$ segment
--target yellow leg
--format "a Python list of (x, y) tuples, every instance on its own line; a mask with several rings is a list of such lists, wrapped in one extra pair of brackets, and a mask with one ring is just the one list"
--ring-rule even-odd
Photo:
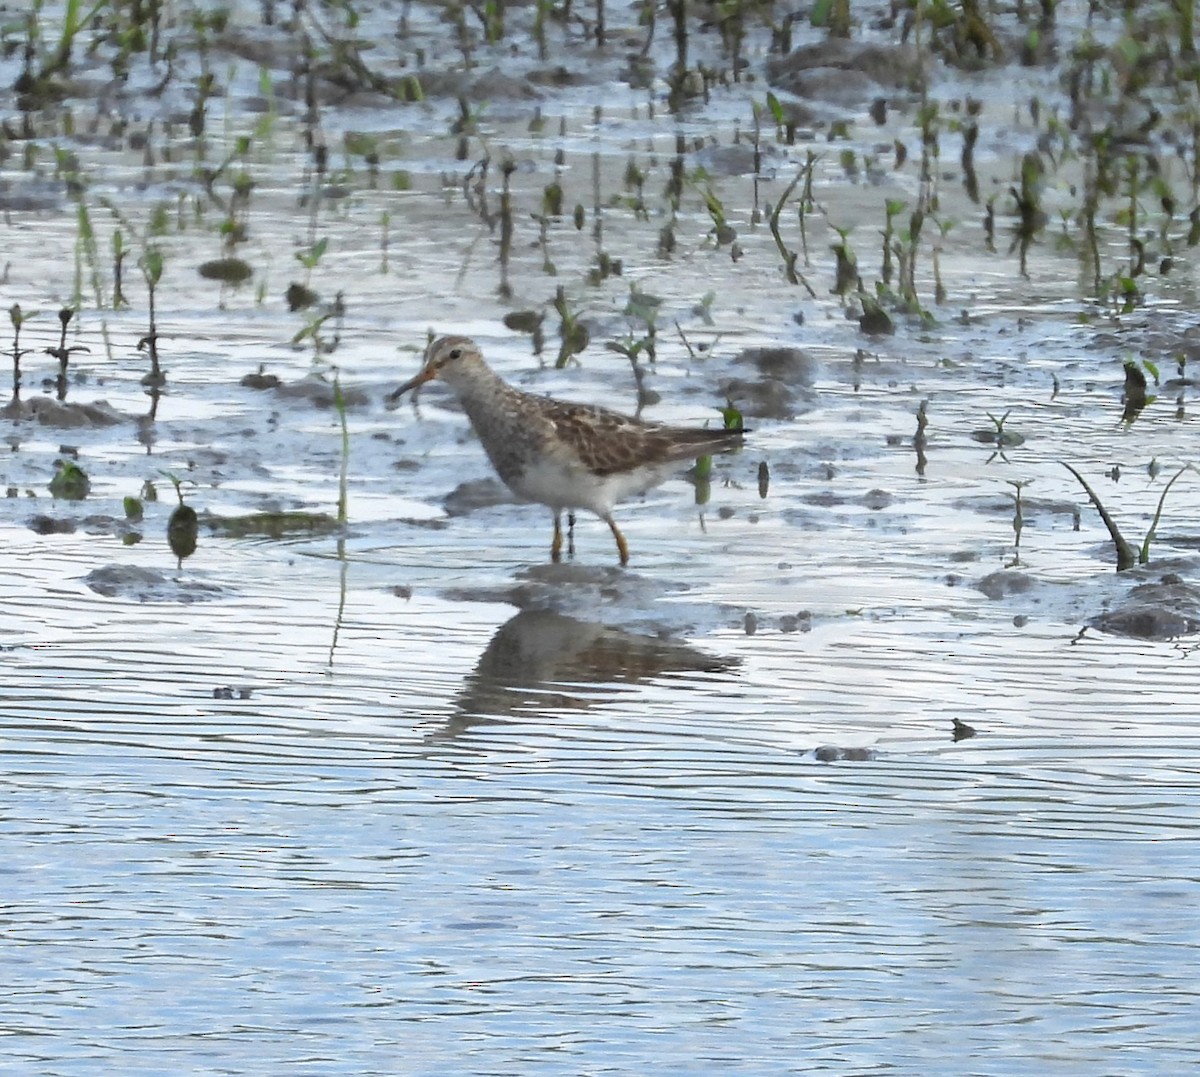
[(616, 541), (621, 565), (623, 567), (627, 565), (629, 560), (629, 552), (627, 543), (623, 535), (619, 529), (613, 517), (610, 515), (604, 518), (609, 527)]
[(560, 519), (561, 513), (557, 511), (554, 514), (554, 531), (550, 553), (553, 562), (560, 562), (563, 540)]

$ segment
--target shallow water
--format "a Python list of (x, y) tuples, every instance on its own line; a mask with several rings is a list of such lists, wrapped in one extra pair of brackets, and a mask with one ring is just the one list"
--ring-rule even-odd
[[(598, 666), (620, 653), (619, 679), (593, 678), (596, 665), (524, 665), (520, 678), (483, 655), (512, 625), (501, 608), (391, 602), (354, 596), (331, 670), (325, 635), (278, 595), (256, 597), (257, 612), (208, 606), (203, 632), (181, 633), (171, 651), (137, 635), (171, 616), (74, 599), (91, 626), (6, 655), (6, 898), (10, 1065), (25, 1072), (89, 1072), (115, 1063), (132, 1072), (304, 1069), (346, 1072), (632, 1071), (652, 1060), (666, 1070), (959, 1072), (964, 1050), (978, 1072), (1098, 1072), (1157, 1072), (1194, 1061), (1194, 985), (1186, 955), (1195, 948), (1196, 732), (1175, 706), (1182, 655), (1090, 641), (1071, 652), (1060, 632), (1015, 640), (926, 615), (902, 631), (877, 624), (764, 639), (718, 634), (692, 649), (613, 643)], [(823, 742), (877, 747), (874, 760), (822, 765), (806, 751)], [(253, 688), (249, 700), (213, 700), (215, 682)], [(980, 735), (952, 745), (950, 718), (970, 719)]]
[[(498, 299), (495, 235), (467, 205), (454, 152), (452, 97), (399, 109), (360, 97), (322, 115), (332, 145), (344, 130), (388, 132), (384, 171), (409, 170), (414, 189), (400, 193), (346, 164), (347, 197), (322, 202), (315, 232), (332, 240), (310, 283), (347, 301), (336, 350), (314, 364), (281, 297), (310, 230), (299, 124), (285, 112), (254, 150), (248, 286), (236, 291), (199, 278), (194, 268), (219, 252), (214, 209), (170, 234), (158, 312), (168, 389), (146, 425), (144, 286), (128, 271), (129, 310), (80, 309), (69, 401), (106, 400), (127, 417), (112, 427), (61, 429), (6, 418), (0, 607), (0, 848), (4, 885), (1, 1067), (18, 1073), (813, 1073), (1010, 1074), (1183, 1073), (1200, 1060), (1194, 967), (1200, 955), (1195, 635), (1132, 639), (1091, 626), (1142, 581), (1195, 579), (1200, 484), (1188, 473), (1171, 490), (1149, 567), (1117, 576), (1110, 539), (1061, 460), (1075, 463), (1138, 544), (1172, 475), (1192, 458), (1195, 386), (1163, 387), (1135, 422), (1121, 422), (1122, 359), (1151, 357), (1166, 380), (1189, 341), (1195, 274), (1187, 247), (1135, 313), (1107, 318), (1081, 289), (1078, 261), (1044, 235), (1024, 278), (1012, 253), (983, 254), (979, 209), (946, 179), (945, 304), (886, 338), (866, 338), (831, 294), (833, 225), (850, 223), (867, 281), (884, 199), (916, 190), (912, 164), (873, 185), (846, 176), (823, 137), (778, 153), (773, 198), (811, 145), (824, 152), (810, 242), (816, 298), (784, 283), (770, 234), (750, 222), (751, 178), (716, 178), (746, 254), (738, 263), (706, 236), (712, 223), (690, 187), (673, 260), (653, 256), (676, 131), (728, 148), (763, 86), (731, 87), (674, 121), (655, 90), (633, 92), (602, 64), (591, 81), (542, 98), (547, 135), (528, 132), (528, 103), (498, 100), (484, 118), (488, 146), (515, 152), (514, 304)], [(632, 282), (662, 298), (649, 418), (711, 420), (743, 346), (791, 343), (815, 360), (790, 415), (754, 418), (746, 451), (718, 461), (707, 502), (681, 476), (618, 511), (634, 560), (619, 571), (606, 527), (580, 517), (574, 562), (549, 566), (546, 510), (508, 503), (448, 513), (447, 494), (490, 473), (462, 415), (435, 386), (391, 412), (382, 398), (414, 370), (428, 328), (474, 334), (502, 374), (525, 387), (633, 410), (637, 398), (627, 362), (602, 346), (637, 329), (624, 314)], [(42, 311), (22, 339), (37, 350), (57, 344), (56, 309), (71, 298), (78, 210), (54, 183), (55, 207), (9, 211), (6, 301)], [(352, 392), (347, 531), (225, 538), (207, 519), (270, 510), (334, 513), (342, 448), (336, 414), (305, 399), (237, 384), (261, 364), (288, 383), (335, 365)], [(98, 197), (115, 197), (131, 221), (197, 187), (188, 153), (145, 170), (137, 153), (62, 134), (34, 141), (79, 152), (103, 249), (113, 226)], [(531, 222), (562, 146), (567, 207), (602, 193), (605, 250), (625, 260), (625, 277), (583, 285), (598, 246), (566, 218), (550, 228), (550, 277)], [(513, 306), (543, 309), (561, 282), (593, 331), (579, 364), (554, 370), (556, 314), (547, 314), (544, 363), (500, 320)], [(1008, 114), (1004, 84), (982, 78), (989, 183), (1003, 192), (1033, 135)], [(197, 553), (179, 564), (163, 540), (175, 496), (168, 474), (202, 516)], [(209, 126), (214, 161), (251, 122), (237, 106), (258, 84), (247, 64), (231, 73), (228, 118)], [(53, 461), (71, 449), (92, 480), (85, 502), (49, 499)], [(617, 199), (630, 158), (647, 172), (648, 222)], [(857, 123), (848, 142), (860, 150), (915, 132), (904, 108), (882, 132)], [(40, 350), (25, 358), (24, 398), (37, 397), (54, 364)], [(122, 501), (157, 485), (142, 525), (125, 522)], [(183, 105), (123, 102), (138, 123)], [(922, 401), (929, 419), (923, 468), (912, 441)], [(1021, 444), (987, 443), (992, 414)], [(1013, 527), (1015, 482), (1026, 500), (1019, 549)], [(690, 359), (672, 322), (713, 352)], [(386, 271), (381, 250), (381, 213), (393, 214)], [(435, 62), (437, 25), (414, 17)], [(1038, 68), (1021, 74), (1048, 95), (1056, 82)], [(36, 513), (74, 527), (45, 535)], [(999, 571), (1002, 598), (976, 586)], [(5, 180), (28, 180), (10, 156)]]

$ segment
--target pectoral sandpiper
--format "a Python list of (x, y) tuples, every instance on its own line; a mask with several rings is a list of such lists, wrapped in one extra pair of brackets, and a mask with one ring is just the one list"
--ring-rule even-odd
[(663, 482), (683, 461), (732, 450), (742, 443), (743, 431), (718, 428), (684, 428), (654, 424), (597, 406), (567, 402), (514, 389), (489, 368), (475, 342), (461, 336), (444, 336), (428, 345), (420, 372), (388, 396), (391, 403), (410, 390), (435, 378), (444, 381), (460, 400), (499, 478), (521, 499), (546, 505), (553, 512), (554, 532), (550, 551), (553, 561), (560, 561), (563, 543), (562, 512), (587, 508), (607, 523), (616, 542), (622, 567), (629, 562), (629, 546), (611, 514), (617, 502)]

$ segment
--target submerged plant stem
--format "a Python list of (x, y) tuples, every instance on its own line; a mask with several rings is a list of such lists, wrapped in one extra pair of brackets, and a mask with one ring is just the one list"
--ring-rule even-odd
[(1063, 462), (1063, 466), (1074, 476), (1081, 485), (1101, 517), (1112, 538), (1117, 554), (1117, 571), (1121, 572), (1131, 568), (1138, 563), (1138, 556), (1132, 545), (1124, 539), (1115, 521), (1110, 515), (1096, 493), (1080, 473), (1070, 464)]
[(1172, 486), (1193, 465), (1185, 465), (1169, 480), (1163, 490), (1157, 505), (1155, 513), (1142, 545), (1139, 555), (1139, 562), (1143, 564), (1148, 563), (1150, 559), (1150, 549), (1153, 538), (1155, 537), (1167, 496)]
[(790, 284), (802, 284), (808, 292), (811, 298), (816, 298), (816, 294), (803, 275), (796, 270), (796, 263), (798, 259), (798, 253), (788, 249), (780, 233), (779, 222), (782, 211), (792, 193), (803, 178), (811, 172), (812, 160), (810, 159), (797, 173), (780, 197), (773, 209), (769, 219), (769, 227), (784, 264), (785, 274)]
[(337, 506), (337, 518), (339, 525), (345, 525), (348, 518), (348, 470), (350, 446), (345, 399), (341, 389), (339, 375), (335, 372), (333, 384), (335, 406), (339, 418), (341, 437), (341, 457)]

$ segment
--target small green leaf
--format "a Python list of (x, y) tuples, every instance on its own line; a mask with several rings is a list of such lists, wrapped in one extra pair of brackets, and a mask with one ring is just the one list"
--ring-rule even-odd
[(725, 430), (741, 430), (744, 426), (744, 419), (743, 414), (731, 401), (727, 401), (726, 406), (720, 409), (722, 414), (724, 426)]
[(163, 256), (157, 248), (147, 248), (140, 261), (140, 265), (147, 282), (152, 286), (158, 285), (163, 271)]
[(84, 471), (74, 461), (60, 460), (56, 464), (58, 469), (48, 485), (52, 497), (67, 500), (81, 500), (87, 497), (90, 490), (90, 482)]

